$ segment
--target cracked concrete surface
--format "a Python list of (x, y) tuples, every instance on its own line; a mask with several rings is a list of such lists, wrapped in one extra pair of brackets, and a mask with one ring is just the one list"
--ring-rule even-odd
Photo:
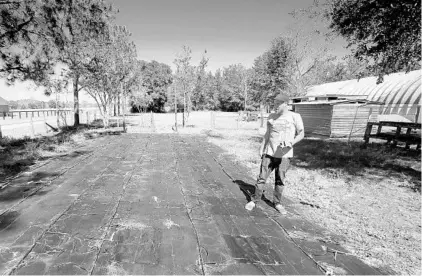
[[(169, 134), (126, 134), (121, 136), (112, 136), (102, 139), (96, 150), (77, 157), (40, 167), (33, 175), (57, 172), (29, 196), (6, 201), (0, 200), (0, 274), (111, 274), (313, 274), (322, 274), (327, 270), (340, 274), (378, 274), (378, 272), (345, 253), (339, 244), (340, 237), (307, 223), (289, 206), (290, 216), (281, 217), (266, 205), (249, 212), (243, 209), (247, 199), (233, 179), (241, 179), (245, 182), (251, 182), (241, 168), (229, 160), (223, 160), (219, 151), (199, 138)], [(334, 260), (332, 252), (337, 252)]]

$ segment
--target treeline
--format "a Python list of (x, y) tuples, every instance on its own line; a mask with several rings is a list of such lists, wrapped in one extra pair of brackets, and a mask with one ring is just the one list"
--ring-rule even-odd
[[(195, 110), (210, 110), (237, 111), (243, 109), (257, 109), (261, 104), (270, 105), (276, 95), (282, 93), (292, 97), (303, 95), (310, 85), (376, 75), (381, 82), (383, 74), (419, 69), (421, 60), (421, 1), (372, 1), (344, 0), (314, 1), (314, 5), (308, 9), (292, 13), (293, 17), (300, 14), (317, 22), (305, 22), (304, 27), (295, 26), (293, 30), (277, 37), (270, 43), (267, 50), (256, 58), (251, 68), (246, 68), (241, 64), (234, 64), (211, 73), (207, 68), (209, 59), (205, 50), (198, 64), (192, 63), (192, 50), (185, 45), (174, 59), (175, 71), (168, 65), (154, 61), (148, 62), (137, 59), (137, 52), (129, 30), (115, 23), (117, 10), (105, 0), (42, 1), (22, 0), (18, 1), (0, 1), (0, 76), (10, 83), (20, 80), (31, 80), (49, 95), (72, 92), (75, 115), (75, 125), (79, 124), (79, 92), (84, 91), (92, 97), (101, 111), (106, 126), (111, 115), (123, 113), (127, 101), (131, 104), (133, 111), (145, 111), (164, 112), (175, 108), (188, 112)], [(352, 54), (343, 59), (333, 57), (327, 44), (319, 44), (316, 36), (321, 36), (330, 44), (330, 38), (333, 34), (346, 38)], [(329, 32), (324, 34), (313, 28), (324, 21)], [(305, 35), (309, 29), (314, 33)]]

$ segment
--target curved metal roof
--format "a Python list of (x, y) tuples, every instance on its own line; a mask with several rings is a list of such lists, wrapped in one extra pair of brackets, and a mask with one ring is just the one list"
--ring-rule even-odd
[(360, 96), (370, 101), (383, 102), (386, 106), (397, 105), (406, 105), (411, 106), (416, 105), (420, 105), (422, 91), (421, 88), (421, 71), (418, 70), (407, 73), (401, 72), (384, 76), (384, 81), (380, 84), (376, 84), (377, 77), (368, 77), (366, 78), (329, 83), (308, 87), (306, 95), (311, 97), (333, 95), (356, 96)]
[(9, 104), (6, 100), (1, 97), (0, 98), (0, 105), (9, 105)]

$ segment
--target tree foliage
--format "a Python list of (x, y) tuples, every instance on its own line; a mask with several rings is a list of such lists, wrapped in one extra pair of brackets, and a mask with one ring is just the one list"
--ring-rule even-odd
[(147, 109), (155, 112), (164, 112), (164, 106), (167, 100), (167, 91), (168, 87), (172, 84), (173, 80), (172, 70), (169, 65), (155, 61), (149, 62), (144, 62), (141, 69), (143, 81), (142, 80), (142, 85), (146, 91), (146, 95), (150, 98), (150, 103)]
[(59, 61), (57, 55), (72, 46), (78, 49), (79, 36), (83, 34), (88, 37), (96, 34), (102, 31), (108, 20), (112, 9), (104, 0), (82, 0), (66, 1), (46, 0), (40, 1), (22, 0), (20, 1), (0, 1), (0, 73), (2, 77), (6, 77), (9, 82), (13, 82), (17, 79), (28, 79), (40, 81), (48, 76), (55, 64)]
[(421, 0), (392, 0), (388, 1), (368, 0), (364, 1), (356, 0), (331, 0), (327, 10), (327, 14), (331, 21), (330, 27), (338, 34), (346, 38), (349, 43), (349, 47), (352, 47), (354, 56), (359, 60), (363, 60), (369, 63), (368, 69), (376, 75), (380, 76), (380, 81), (382, 81), (382, 75), (405, 70), (408, 71), (420, 68), (421, 56)]

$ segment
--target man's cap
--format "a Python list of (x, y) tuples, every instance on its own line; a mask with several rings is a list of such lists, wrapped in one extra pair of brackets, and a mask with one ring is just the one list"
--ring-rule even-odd
[(280, 104), (284, 103), (288, 103), (289, 101), (289, 97), (285, 95), (281, 94), (280, 94), (276, 96), (274, 100), (275, 103), (280, 103)]

